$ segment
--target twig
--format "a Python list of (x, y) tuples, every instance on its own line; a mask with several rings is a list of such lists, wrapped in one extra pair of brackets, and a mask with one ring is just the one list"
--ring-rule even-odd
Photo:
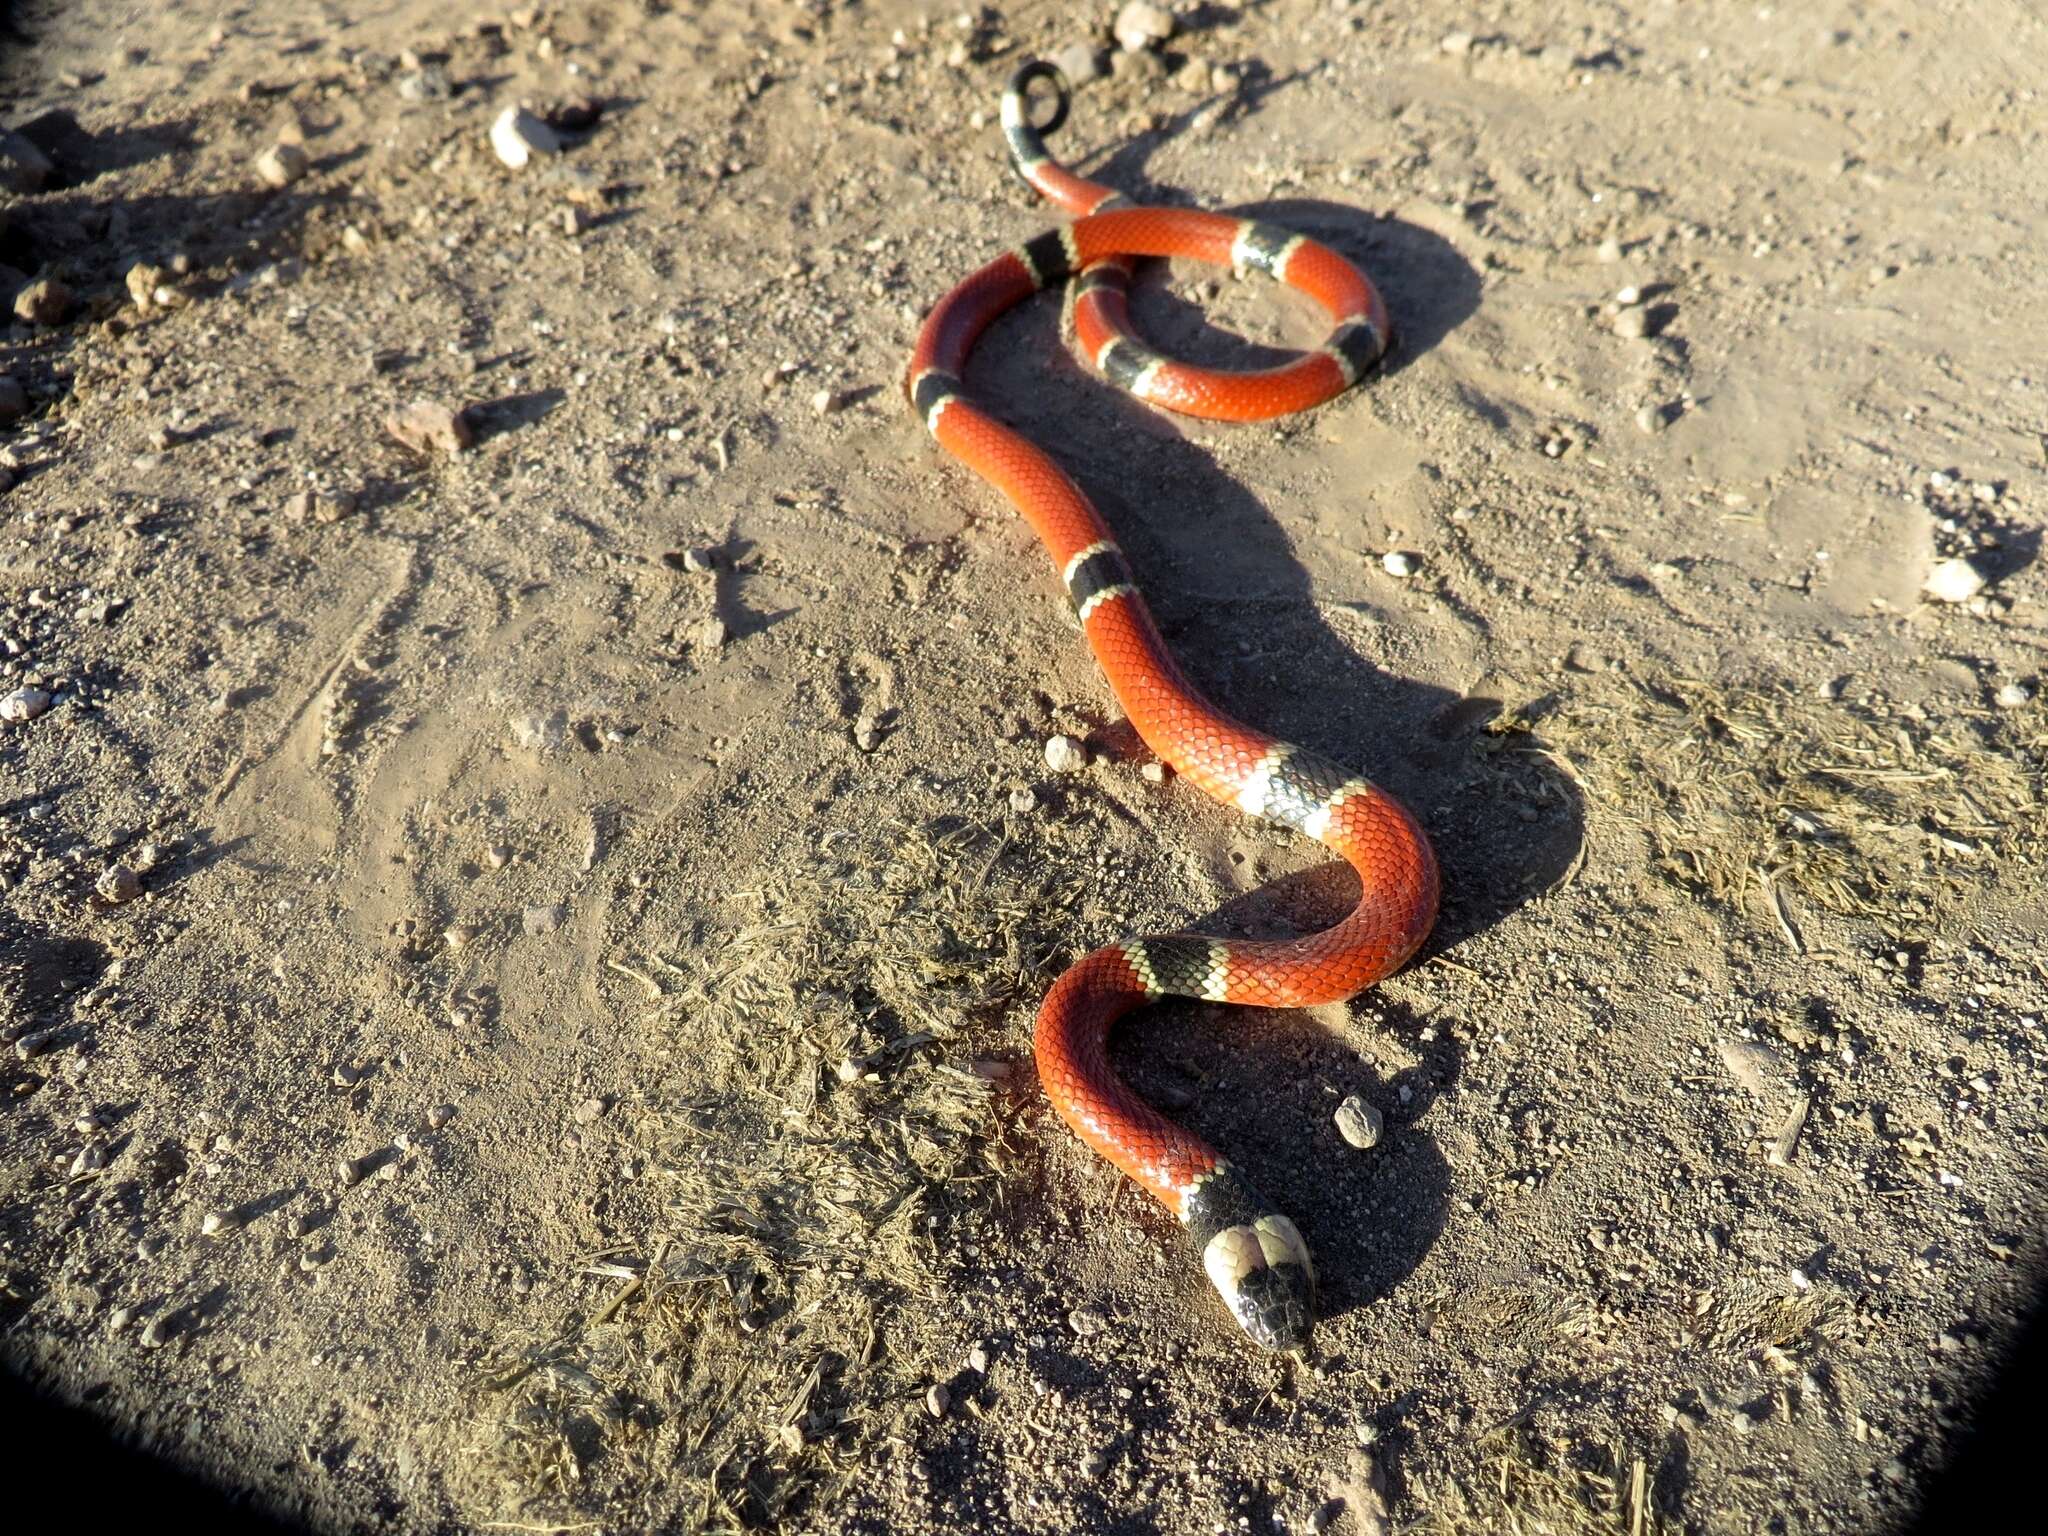
[(1767, 1162), (1774, 1167), (1789, 1167), (1798, 1140), (1810, 1110), (1810, 1096), (1802, 1094), (1783, 1124), (1773, 1145), (1767, 1154)]
[(644, 973), (611, 959), (605, 961), (607, 968), (636, 980), (646, 988), (651, 999), (662, 999), (666, 995), (657, 982)]

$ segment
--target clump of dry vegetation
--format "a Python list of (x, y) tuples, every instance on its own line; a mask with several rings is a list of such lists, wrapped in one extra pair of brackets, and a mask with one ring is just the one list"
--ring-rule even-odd
[(1588, 1446), (1546, 1437), (1513, 1423), (1490, 1432), (1479, 1441), (1480, 1472), (1447, 1488), (1416, 1530), (1439, 1536), (1463, 1536), (1480, 1532), (1518, 1536), (1651, 1536), (1666, 1529), (1650, 1460), (1621, 1447)]
[(1574, 679), (1571, 687), (1501, 717), (1490, 729), (1506, 741), (1533, 735), (1566, 761), (1591, 800), (1648, 839), (1651, 866), (1678, 887), (1730, 908), (1760, 901), (1771, 920), (1789, 926), (1785, 889), (1831, 912), (1874, 921), (1896, 940), (1926, 938), (2002, 868), (2037, 866), (2048, 849), (2048, 800), (2042, 791), (2048, 732), (2038, 703), (2014, 712), (1952, 712), (1938, 717), (1875, 695), (1853, 700), (1825, 697), (1771, 680), (1731, 686), (1690, 678), (1642, 679), (1607, 672)]
[(648, 1157), (666, 1192), (667, 1226), (645, 1257), (613, 1266), (624, 1287), (606, 1315), (505, 1355), (490, 1372), (474, 1455), (521, 1521), (577, 1509), (584, 1470), (602, 1451), (615, 1488), (637, 1467), (696, 1484), (697, 1521), (706, 1529), (758, 1526), (788, 1516), (816, 1485), (864, 1456), (916, 1407), (926, 1372), (917, 1356), (946, 1272), (936, 1235), (1001, 1174), (1000, 1116), (994, 1112), (1009, 1064), (973, 1053), (1013, 1007), (1031, 1005), (1046, 984), (1045, 952), (1079, 897), (998, 828), (944, 817), (827, 835), (760, 867), (778, 874), (725, 902), (742, 916), (705, 947), (716, 958), (651, 1011), (689, 1068), (689, 1097), (662, 1106)]

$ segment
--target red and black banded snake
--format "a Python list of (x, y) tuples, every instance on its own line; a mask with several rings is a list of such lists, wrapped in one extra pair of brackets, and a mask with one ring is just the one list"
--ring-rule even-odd
[[(1002, 99), (1002, 123), (1016, 169), (1032, 187), (1077, 218), (991, 261), (952, 289), (926, 318), (905, 379), (910, 403), (942, 446), (1003, 493), (1027, 519), (1052, 557), (1091, 648), (1123, 709), (1148, 748), (1213, 799), (1299, 829), (1351, 862), (1363, 886), (1356, 908), (1332, 928), (1291, 940), (1256, 942), (1183, 934), (1127, 940), (1090, 953), (1061, 975), (1040, 1008), (1034, 1044), (1040, 1077), (1051, 1104), (1084, 1141), (1162, 1202), (1183, 1223), (1229, 1312), (1261, 1347), (1306, 1352), (1314, 1317), (1314, 1269), (1301, 1233), (1210, 1147), (1145, 1104), (1114, 1074), (1106, 1052), (1109, 1029), (1120, 1016), (1163, 995), (1290, 1009), (1343, 1000), (1401, 967), (1432, 929), (1439, 896), (1438, 864), (1419, 824), (1394, 798), (1327, 759), (1234, 721), (1196, 691), (1167, 650), (1108, 525), (1054, 459), (967, 398), (960, 384), (969, 352), (990, 322), (1037, 291), (1075, 277), (1074, 323), (1077, 342), (1109, 379), (1145, 400), (1192, 416), (1255, 421), (1302, 411), (1339, 395), (1381, 359), (1391, 339), (1388, 315), (1374, 286), (1348, 261), (1322, 244), (1263, 222), (1201, 211), (1136, 206), (1054, 162), (1042, 137), (1064, 121), (1072, 93), (1055, 67), (1034, 61), (1015, 73)], [(1335, 321), (1328, 343), (1263, 371), (1214, 372), (1157, 356), (1128, 329), (1127, 286), (1134, 258), (1176, 256), (1265, 272), (1314, 299)], [(1058, 93), (1053, 117), (1040, 128), (1031, 124), (1030, 88), (1042, 79)]]

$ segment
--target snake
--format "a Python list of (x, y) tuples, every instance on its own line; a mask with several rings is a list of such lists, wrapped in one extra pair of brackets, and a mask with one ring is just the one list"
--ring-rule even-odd
[[(1362, 890), (1351, 913), (1325, 930), (1285, 940), (1227, 940), (1190, 931), (1124, 940), (1086, 954), (1056, 979), (1036, 1015), (1033, 1055), (1050, 1106), (1081, 1139), (1176, 1216), (1228, 1313), (1257, 1347), (1308, 1357), (1316, 1311), (1316, 1268), (1302, 1233), (1230, 1161), (1137, 1096), (1112, 1068), (1107, 1041), (1118, 1018), (1164, 996), (1282, 1009), (1343, 1001), (1402, 967), (1432, 930), (1440, 892), (1439, 867), (1424, 829), (1394, 796), (1321, 755), (1238, 722), (1200, 694), (1170, 653), (1108, 523), (1053, 457), (968, 396), (962, 382), (968, 356), (990, 323), (1037, 292), (1071, 281), (1074, 340), (1104, 377), (1147, 403), (1205, 419), (1255, 422), (1306, 410), (1342, 394), (1382, 361), (1394, 337), (1379, 291), (1354, 264), (1327, 246), (1268, 222), (1195, 209), (1138, 205), (1054, 160), (1044, 142), (1067, 119), (1073, 91), (1057, 65), (1034, 59), (1014, 72), (1002, 94), (1000, 121), (1013, 167), (1030, 188), (1074, 218), (992, 259), (948, 291), (924, 319), (903, 384), (910, 405), (940, 446), (1008, 498), (1043, 543), (1109, 687), (1145, 746), (1190, 785), (1247, 815), (1295, 828), (1350, 863)], [(1334, 324), (1325, 344), (1262, 370), (1215, 371), (1161, 356), (1131, 329), (1129, 287), (1138, 259), (1176, 257), (1267, 274), (1319, 304)], [(1032, 93), (1042, 81), (1054, 91), (1052, 113), (1040, 124)]]

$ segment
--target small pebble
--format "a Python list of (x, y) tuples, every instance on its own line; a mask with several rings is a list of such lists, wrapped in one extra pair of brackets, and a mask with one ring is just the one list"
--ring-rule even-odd
[(1644, 296), (1641, 288), (1636, 285), (1628, 285), (1618, 290), (1615, 296), (1615, 301), (1624, 308), (1636, 306), (1642, 302)]
[(1717, 1044), (1718, 1053), (1725, 1068), (1745, 1090), (1761, 1098), (1773, 1096), (1773, 1081), (1781, 1077), (1784, 1065), (1778, 1054), (1760, 1043), (1720, 1040)]
[(821, 389), (813, 395), (811, 402), (814, 413), (820, 416), (835, 414), (843, 409), (850, 403), (851, 395), (846, 391), (827, 389)]
[(241, 1224), (233, 1211), (225, 1209), (215, 1209), (205, 1213), (201, 1221), (201, 1234), (207, 1236), (217, 1236)]
[(991, 1357), (989, 1347), (984, 1343), (978, 1343), (969, 1350), (966, 1362), (968, 1369), (985, 1377), (989, 1369)]
[(150, 1320), (141, 1333), (141, 1341), (147, 1348), (158, 1348), (168, 1341), (175, 1331), (175, 1326), (169, 1314), (161, 1314)]
[(1474, 34), (1466, 31), (1455, 31), (1445, 35), (1440, 41), (1440, 51), (1454, 57), (1462, 57), (1470, 54), (1475, 42)]
[(463, 412), (433, 401), (415, 400), (388, 414), (384, 422), (385, 430), (405, 446), (423, 454), (438, 451), (453, 455), (474, 445), (474, 433)]
[(552, 933), (560, 929), (566, 919), (566, 906), (561, 903), (531, 905), (522, 912), (522, 932), (528, 936), (538, 936)]
[(1089, 1452), (1083, 1460), (1080, 1468), (1081, 1474), (1085, 1479), (1094, 1480), (1101, 1478), (1108, 1470), (1111, 1463), (1110, 1457), (1106, 1451), (1098, 1449)]
[(1107, 1328), (1107, 1319), (1100, 1309), (1092, 1306), (1082, 1306), (1071, 1311), (1068, 1316), (1068, 1324), (1072, 1332), (1078, 1337), (1086, 1338), (1096, 1336)]
[(1084, 745), (1073, 737), (1057, 733), (1046, 740), (1044, 747), (1045, 762), (1056, 772), (1071, 773), (1080, 771), (1088, 766), (1088, 754)]
[(1662, 407), (1655, 405), (1645, 405), (1638, 410), (1635, 416), (1635, 424), (1639, 430), (1648, 435), (1654, 435), (1662, 432), (1667, 424), (1666, 413)]
[(125, 864), (115, 864), (103, 872), (96, 882), (95, 889), (102, 899), (115, 904), (121, 904), (132, 900), (141, 894), (141, 882), (135, 872)]
[(1618, 240), (1611, 237), (1602, 241), (1596, 252), (1596, 259), (1602, 263), (1609, 264), (1619, 262), (1623, 255), (1623, 248)]
[(1018, 786), (1010, 791), (1008, 799), (1012, 811), (1021, 815), (1028, 815), (1037, 809), (1039, 802), (1035, 790), (1029, 786)]
[(107, 1325), (110, 1332), (118, 1332), (127, 1328), (134, 1318), (134, 1308), (126, 1306), (115, 1307), (107, 1316)]
[(1959, 557), (1946, 560), (1935, 566), (1926, 579), (1924, 591), (1935, 600), (1948, 603), (1964, 603), (1981, 593), (1987, 584), (1986, 577), (1968, 558)]
[(1354, 1094), (1345, 1098), (1338, 1107), (1335, 1118), (1340, 1134), (1349, 1145), (1361, 1150), (1369, 1149), (1377, 1145), (1383, 1135), (1384, 1119), (1381, 1111)]
[(1615, 334), (1625, 339), (1643, 339), (1650, 334), (1649, 311), (1639, 306), (1623, 310), (1615, 319), (1613, 326)]
[(1384, 554), (1381, 562), (1384, 569), (1389, 575), (1404, 579), (1414, 576), (1420, 569), (1419, 557), (1404, 551), (1394, 550)]
[(930, 1386), (925, 1397), (925, 1407), (929, 1415), (935, 1419), (943, 1418), (949, 1411), (951, 1404), (951, 1392), (944, 1383), (935, 1383)]
[(1156, 760), (1150, 760), (1140, 766), (1140, 774), (1146, 781), (1155, 784), (1163, 784), (1169, 776), (1171, 770), (1166, 763)]
[(33, 325), (50, 327), (61, 323), (73, 306), (74, 296), (67, 284), (52, 276), (24, 285), (15, 296), (13, 308), (17, 318)]
[(166, 285), (166, 274), (161, 268), (145, 263), (136, 263), (129, 268), (124, 279), (131, 301), (137, 310), (147, 311), (153, 307), (157, 291)]
[(1995, 694), (1995, 702), (1998, 708), (2005, 710), (2019, 709), (2027, 704), (2033, 696), (2032, 691), (2028, 686), (2015, 682), (2008, 682), (2000, 687)]
[(48, 710), (51, 703), (51, 695), (42, 689), (24, 685), (0, 699), (0, 719), (12, 722), (24, 722), (36, 719)]
[(1137, 53), (1154, 47), (1171, 36), (1176, 28), (1173, 16), (1160, 6), (1141, 0), (1130, 0), (1116, 15), (1112, 30), (1119, 44), (1126, 52)]
[(437, 1130), (443, 1128), (455, 1118), (457, 1111), (454, 1105), (445, 1103), (436, 1106), (427, 1113), (427, 1122), (430, 1127)]
[(1103, 53), (1093, 42), (1077, 41), (1061, 48), (1053, 54), (1051, 62), (1063, 72), (1071, 86), (1078, 88), (1100, 77), (1103, 72)]
[(714, 572), (717, 568), (717, 554), (713, 549), (700, 547), (687, 549), (682, 553), (682, 564), (686, 571), (699, 574)]
[(310, 169), (310, 159), (304, 149), (297, 144), (281, 142), (264, 151), (255, 162), (255, 170), (264, 183), (274, 189), (282, 189), (302, 179)]
[(511, 861), (513, 856), (510, 847), (501, 843), (492, 845), (486, 850), (485, 861), (492, 870), (503, 870)]
[(543, 120), (522, 108), (513, 106), (506, 108), (493, 123), (489, 133), (491, 147), (502, 163), (514, 170), (523, 169), (535, 154), (555, 154), (563, 148), (563, 142), (559, 134)]
[(587, 1098), (577, 1105), (573, 1113), (573, 1118), (577, 1124), (586, 1125), (593, 1123), (605, 1112), (606, 1104), (602, 1097), (594, 1096)]

